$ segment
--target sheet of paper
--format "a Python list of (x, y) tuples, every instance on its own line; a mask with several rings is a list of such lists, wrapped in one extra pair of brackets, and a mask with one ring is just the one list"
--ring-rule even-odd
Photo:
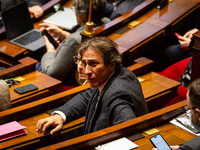
[(14, 121), (10, 122), (2, 125), (0, 125), (0, 141), (6, 140), (17, 136), (22, 135), (27, 133), (28, 132), (23, 129), (27, 128), (25, 126), (21, 126), (18, 122)]
[(97, 150), (129, 150), (135, 148), (136, 148), (139, 146), (137, 145), (131, 141), (124, 137), (119, 139), (118, 139), (108, 143), (102, 145), (95, 148)]

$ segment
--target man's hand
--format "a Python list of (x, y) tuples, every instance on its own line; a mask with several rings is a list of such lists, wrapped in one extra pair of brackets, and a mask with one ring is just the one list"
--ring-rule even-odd
[(62, 41), (70, 35), (70, 33), (61, 29), (57, 26), (49, 23), (41, 23), (39, 26), (41, 27), (40, 31), (43, 31), (45, 28), (49, 34), (53, 37), (57, 37)]
[(45, 40), (47, 52), (52, 52), (56, 53), (56, 51), (54, 47), (50, 42), (46, 36), (43, 36), (44, 40)]
[(34, 5), (36, 6), (29, 7), (29, 12), (35, 16), (35, 18), (38, 18), (42, 16), (43, 14), (43, 9), (38, 5)]
[(51, 130), (50, 133), (52, 135), (61, 130), (62, 129), (64, 120), (63, 119), (59, 114), (56, 114), (56, 115), (43, 119), (39, 120), (36, 126), (36, 131), (40, 133), (44, 134), (46, 133), (48, 128), (52, 126), (55, 128)]

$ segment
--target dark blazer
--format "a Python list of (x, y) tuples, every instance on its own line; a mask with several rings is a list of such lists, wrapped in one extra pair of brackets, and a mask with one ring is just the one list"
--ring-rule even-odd
[[(136, 77), (131, 71), (126, 68), (121, 68), (116, 70), (105, 86), (103, 90), (100, 95), (98, 103), (91, 120), (88, 131), (84, 133), (88, 133), (96, 131), (114, 125), (130, 120), (134, 118), (148, 113), (148, 110), (146, 102), (144, 98), (140, 83)], [(65, 104), (57, 109), (63, 112), (66, 116), (66, 122), (68, 122), (83, 116), (88, 114), (88, 110), (90, 107), (90, 103), (98, 89), (98, 87), (94, 87), (96, 88), (91, 88), (77, 95)]]
[(194, 138), (181, 145), (177, 150), (200, 150), (200, 136), (198, 136)]
[(119, 3), (116, 7), (116, 8), (111, 15), (110, 18), (112, 20), (126, 13), (134, 8), (144, 1), (145, 0), (123, 0), (123, 1)]

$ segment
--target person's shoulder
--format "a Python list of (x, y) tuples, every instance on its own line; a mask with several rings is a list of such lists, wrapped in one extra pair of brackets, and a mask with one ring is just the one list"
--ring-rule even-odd
[(198, 136), (194, 138), (181, 145), (178, 149), (179, 150), (186, 150), (190, 149), (195, 150), (199, 150), (200, 146), (200, 141), (199, 143), (200, 139), (200, 136)]

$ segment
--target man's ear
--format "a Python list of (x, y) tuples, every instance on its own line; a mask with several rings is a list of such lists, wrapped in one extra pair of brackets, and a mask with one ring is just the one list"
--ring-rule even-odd
[(111, 67), (111, 71), (113, 72), (114, 71), (116, 67), (116, 63), (114, 63), (110, 65)]
[(195, 107), (195, 111), (198, 112), (198, 117), (200, 122), (200, 109), (196, 108)]

